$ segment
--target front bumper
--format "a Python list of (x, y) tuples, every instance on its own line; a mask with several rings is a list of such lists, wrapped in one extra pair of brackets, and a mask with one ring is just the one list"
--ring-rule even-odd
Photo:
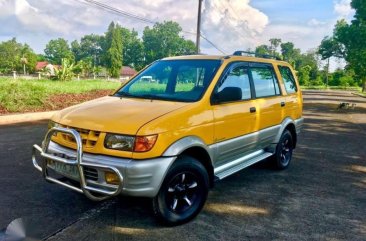
[[(37, 145), (33, 146), (32, 162), (35, 168), (42, 172), (45, 179), (84, 194), (90, 199), (95, 200), (101, 200), (121, 194), (131, 196), (153, 197), (157, 195), (168, 169), (177, 157), (162, 157), (145, 160), (137, 160), (85, 153), (83, 153), (82, 141), (78, 132), (72, 129), (53, 127), (46, 135), (42, 148)], [(47, 164), (47, 159), (64, 164), (76, 166), (78, 171), (79, 178), (76, 181), (80, 182), (80, 186), (76, 186), (52, 177), (49, 173), (50, 168)], [(56, 132), (62, 132), (71, 135), (75, 138), (77, 145), (77, 150), (66, 148), (51, 141), (51, 137)], [(105, 179), (105, 172), (111, 172), (118, 176), (119, 181), (117, 185), (108, 184)], [(87, 172), (91, 169), (95, 170), (97, 178), (90, 179)], [(36, 159), (39, 152), (41, 158)]]

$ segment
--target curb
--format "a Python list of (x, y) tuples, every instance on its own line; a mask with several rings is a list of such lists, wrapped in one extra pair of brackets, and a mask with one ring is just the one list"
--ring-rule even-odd
[(15, 123), (29, 122), (33, 121), (46, 120), (51, 118), (53, 114), (57, 112), (58, 111), (50, 111), (48, 112), (40, 112), (32, 113), (16, 114), (12, 114), (8, 115), (0, 116), (0, 125), (17, 124)]

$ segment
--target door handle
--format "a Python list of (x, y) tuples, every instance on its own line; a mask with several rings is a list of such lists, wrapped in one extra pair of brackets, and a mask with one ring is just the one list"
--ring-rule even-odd
[(256, 111), (256, 107), (251, 107), (250, 109), (250, 113), (255, 113)]
[(282, 102), (280, 103), (281, 107), (283, 107), (287, 104), (284, 102)]

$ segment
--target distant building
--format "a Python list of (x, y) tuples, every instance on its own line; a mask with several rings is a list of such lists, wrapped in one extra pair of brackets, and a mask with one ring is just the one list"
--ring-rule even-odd
[(37, 62), (35, 69), (37, 72), (38, 70), (38, 72), (43, 70), (49, 63), (46, 61), (40, 61), (42, 62)]
[(138, 72), (132, 68), (128, 66), (124, 66), (121, 68), (120, 75), (120, 79), (123, 80), (128, 80)]
[(44, 72), (46, 76), (54, 76), (55, 74), (55, 69), (58, 69), (62, 66), (58, 65), (53, 65), (49, 63), (46, 61), (37, 62), (37, 63), (35, 68), (36, 72)]

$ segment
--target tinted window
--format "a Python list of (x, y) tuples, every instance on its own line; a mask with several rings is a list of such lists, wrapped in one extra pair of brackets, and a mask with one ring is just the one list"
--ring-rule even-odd
[(279, 66), (280, 73), (282, 77), (286, 90), (287, 93), (289, 94), (297, 92), (297, 88), (296, 84), (295, 79), (290, 69), (290, 68), (283, 66)]
[(220, 65), (220, 60), (162, 60), (154, 63), (138, 75), (116, 93), (116, 96), (131, 98), (136, 98), (155, 99), (176, 101), (191, 102), (199, 100), (211, 82), (213, 77)]
[(224, 88), (229, 87), (236, 87), (241, 89), (242, 95), (242, 100), (249, 99), (251, 98), (251, 94), (249, 78), (248, 69), (249, 68), (242, 66), (234, 68), (224, 77), (224, 79), (219, 83), (217, 92), (221, 92)]
[(279, 87), (277, 79), (276, 79), (272, 69), (268, 67), (251, 67), (251, 71), (253, 79), (253, 83), (255, 88), (256, 97), (263, 97), (279, 95), (280, 93)]

